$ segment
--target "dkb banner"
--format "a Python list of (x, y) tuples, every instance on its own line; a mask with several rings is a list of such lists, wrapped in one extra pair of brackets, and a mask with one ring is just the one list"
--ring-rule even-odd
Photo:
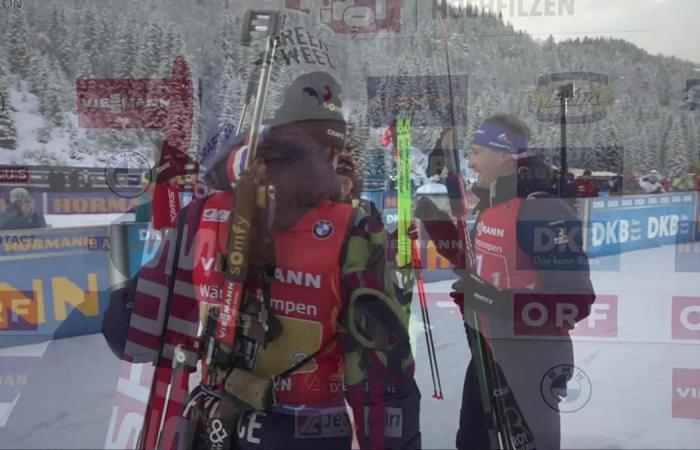
[(587, 206), (586, 223), (585, 248), (589, 257), (611, 255), (634, 250), (693, 241), (695, 235), (696, 193), (679, 193), (644, 196), (618, 197), (590, 200)]

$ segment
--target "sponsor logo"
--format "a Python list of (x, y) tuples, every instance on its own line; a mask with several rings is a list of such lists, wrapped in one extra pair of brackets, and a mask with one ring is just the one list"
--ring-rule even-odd
[(211, 285), (199, 285), (200, 296), (206, 299), (216, 301), (220, 301), (222, 298), (222, 290), (219, 286)]
[(399, 33), (401, 26), (401, 0), (285, 0), (286, 8), (299, 10), (311, 14), (340, 34), (364, 34), (385, 31)]
[(143, 424), (143, 413), (148, 402), (153, 372), (153, 367), (146, 364), (132, 364), (124, 362), (121, 366), (119, 378), (117, 382), (115, 398), (109, 423), (109, 427), (106, 435), (104, 448), (136, 448), (138, 437)]
[(510, 136), (508, 132), (504, 132), (497, 136), (497, 140), (505, 143), (511, 146), (515, 144), (514, 143)]
[(327, 134), (333, 137), (335, 137), (339, 139), (345, 139), (345, 135), (332, 129), (328, 129), (327, 132)]
[(475, 238), (475, 246), (478, 248), (483, 250), (488, 253), (501, 254), (503, 253), (503, 247), (489, 243), (481, 240), (482, 239)]
[(700, 420), (700, 369), (696, 369), (674, 368), (672, 376), (672, 418), (694, 419)]
[(169, 185), (167, 193), (168, 199), (169, 217), (171, 225), (176, 223), (178, 211), (178, 203), (176, 195), (176, 189)]
[(483, 224), (481, 221), (477, 225), (477, 235), (486, 234), (495, 237), (503, 238), (505, 234), (505, 230), (501, 228), (488, 226)]
[[(257, 411), (246, 414), (241, 414), (239, 418), (237, 429), (238, 439), (244, 439), (250, 443), (259, 445), (261, 443), (261, 439), (256, 435), (255, 431), (262, 428), (262, 423), (258, 421), (258, 417), (266, 417), (265, 413)], [(247, 421), (247, 426), (243, 423)]]
[(514, 332), (516, 336), (566, 336), (571, 329), (574, 336), (605, 337), (617, 337), (618, 331), (618, 300), (616, 296), (598, 295), (594, 304), (590, 306), (590, 314), (584, 318), (588, 308), (585, 296), (561, 294), (519, 294), (515, 296), (514, 315)]
[(225, 429), (221, 420), (219, 419), (213, 419), (209, 427), (209, 440), (212, 444), (212, 448), (217, 449), (224, 449), (223, 443), (228, 436), (228, 433)]
[(572, 413), (581, 410), (589, 401), (592, 395), (592, 387), (590, 379), (584, 371), (577, 367), (572, 365), (565, 364), (554, 367), (547, 371), (542, 379), (540, 388), (542, 397), (546, 404), (551, 408), (562, 413)]
[(304, 316), (316, 317), (318, 314), (317, 306), (313, 305), (309, 305), (299, 302), (292, 301), (274, 298), (270, 299), (272, 309), (280, 313), (281, 314), (288, 315), (293, 313)]
[(700, 341), (700, 297), (673, 297), (672, 304), (672, 338), (677, 339), (696, 340)]
[(571, 123), (588, 123), (604, 119), (607, 115), (607, 109), (614, 101), (614, 95), (608, 84), (608, 79), (606, 75), (588, 72), (569, 72), (546, 75), (539, 78), (537, 88), (530, 98), (530, 110), (535, 109), (539, 120), (545, 122), (559, 123), (561, 119), (560, 114), (560, 101), (557, 89), (564, 84), (574, 83), (574, 97), (568, 100), (567, 121)]
[(169, 98), (154, 97), (126, 97), (115, 93), (108, 97), (99, 98), (95, 97), (81, 99), (82, 105), (85, 110), (96, 108), (108, 109), (114, 114), (118, 114), (127, 109), (163, 108), (169, 108), (170, 102)]
[[(680, 215), (672, 214), (674, 215), (665, 215), (657, 217), (651, 216), (647, 218), (646, 230), (643, 228), (641, 222), (637, 220), (631, 220), (621, 219), (602, 222), (595, 222), (591, 223), (591, 233), (590, 238), (592, 247), (598, 247), (603, 245), (620, 244), (639, 241), (645, 238), (649, 239), (666, 238), (678, 236), (681, 230), (680, 225), (682, 218)], [(645, 236), (642, 231), (646, 231)]]
[(279, 35), (279, 45), (274, 57), (275, 63), (284, 67), (295, 65), (313, 66), (327, 67), (334, 70), (337, 70), (336, 64), (330, 56), (336, 54), (321, 36), (312, 34), (310, 31), (298, 25), (297, 27), (289, 28), (282, 30)]
[(7, 9), (14, 8), (21, 9), (23, 5), (23, 0), (1, 0), (0, 3), (0, 9)]
[(0, 168), (0, 182), (23, 183), (27, 183), (29, 180), (29, 169), (25, 167), (11, 167), (5, 166)]
[(244, 252), (248, 243), (250, 224), (244, 217), (240, 216), (238, 218), (238, 223), (232, 227), (233, 241), (231, 248), (231, 252), (229, 256), (229, 266), (228, 271), (233, 275), (240, 276), (242, 273), (243, 267), (246, 263), (246, 258)]
[(351, 429), (349, 417), (345, 409), (338, 409), (320, 410), (313, 413), (295, 413), (295, 437), (300, 438), (316, 438), (345, 437), (351, 435)]
[(334, 228), (332, 222), (328, 220), (318, 220), (314, 225), (313, 230), (313, 234), (317, 239), (324, 240), (330, 238), (333, 233)]
[(106, 182), (109, 188), (115, 195), (125, 198), (133, 198), (141, 196), (148, 188), (152, 181), (152, 172), (147, 159), (139, 153), (130, 151), (117, 153), (108, 159), (105, 168), (105, 176)]
[[(385, 407), (385, 436), (392, 438), (401, 438), (403, 435), (402, 431), (403, 429), (403, 411), (401, 408), (389, 407)], [(364, 415), (365, 423), (364, 430), (365, 428), (365, 435), (368, 436), (370, 428), (369, 425), (369, 407), (365, 405), (365, 411)]]
[[(503, 17), (539, 17), (573, 15), (575, 8), (575, 0), (469, 0), (465, 3), (461, 3), (461, 8), (447, 8), (445, 16), (449, 19), (475, 19), (481, 17), (482, 11), (498, 16), (499, 14)], [(434, 20), (442, 17), (442, 5), (445, 0), (432, 0), (433, 4), (432, 14)]]
[(406, 76), (384, 77), (367, 77), (367, 113), (370, 126), (379, 127), (385, 127), (387, 123), (391, 123), (403, 112), (409, 110), (413, 111), (412, 122), (412, 127), (433, 126), (446, 126), (452, 122), (452, 114), (459, 123), (467, 123), (467, 104), (468, 76)]
[(229, 210), (217, 209), (205, 209), (203, 213), (203, 221), (210, 222), (223, 222), (227, 221), (230, 216), (231, 212)]
[(281, 268), (275, 268), (275, 279), (281, 283), (292, 284), (298, 286), (309, 287), (317, 289), (321, 289), (321, 284), (322, 276), (319, 274), (314, 274), (300, 271), (288, 270)]
[(105, 236), (97, 236), (89, 239), (87, 248), (91, 251), (110, 251), (110, 244), (109, 237)]

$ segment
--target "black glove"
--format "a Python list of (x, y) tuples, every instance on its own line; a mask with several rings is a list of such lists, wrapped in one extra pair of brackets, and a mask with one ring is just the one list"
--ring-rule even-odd
[(469, 313), (472, 311), (492, 317), (507, 320), (512, 313), (513, 297), (511, 291), (500, 290), (490, 284), (472, 272), (468, 272), (455, 282), (452, 286), (453, 291), (450, 295), (458, 305), (463, 301), (463, 309)]

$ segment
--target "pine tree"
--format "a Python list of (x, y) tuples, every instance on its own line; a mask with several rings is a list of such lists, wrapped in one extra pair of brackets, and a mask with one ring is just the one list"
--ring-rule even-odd
[(65, 84), (60, 72), (59, 65), (55, 60), (51, 60), (49, 67), (50, 68), (46, 82), (46, 90), (44, 94), (40, 99), (40, 109), (45, 118), (56, 126), (60, 126), (64, 123), (64, 119), (63, 115), (66, 105), (64, 88)]
[(184, 54), (185, 48), (184, 38), (181, 32), (176, 27), (176, 25), (171, 23), (165, 33), (165, 45), (163, 58), (164, 70), (167, 73), (170, 69), (175, 58)]
[(47, 80), (50, 70), (48, 57), (37, 49), (32, 49), (29, 54), (29, 64), (32, 69), (28, 74), (27, 79), (29, 90), (41, 99), (45, 96), (47, 85)]
[(95, 68), (96, 75), (102, 78), (107, 76), (112, 65), (114, 49), (111, 41), (112, 37), (116, 35), (116, 31), (113, 23), (108, 16), (105, 8), (100, 8), (97, 24), (96, 23), (97, 41), (93, 50), (94, 54), (93, 61)]
[(221, 109), (219, 129), (223, 129), (229, 122), (237, 123), (245, 103), (245, 99), (246, 83), (240, 79), (236, 70), (237, 66), (236, 62), (232, 59), (227, 59), (221, 83)]
[(70, 33), (64, 10), (61, 6), (55, 6), (53, 10), (49, 30), (49, 34), (53, 43), (55, 54), (61, 67), (66, 75), (70, 77), (73, 73), (73, 52)]
[(21, 78), (26, 78), (29, 72), (28, 28), (24, 13), (20, 8), (12, 8), (9, 17), (9, 25), (7, 37), (7, 42), (8, 60), (10, 71)]
[(94, 7), (90, 6), (81, 21), (76, 47), (79, 52), (77, 64), (77, 74), (82, 77), (86, 77), (90, 74), (96, 73), (98, 60), (98, 40), (100, 39), (97, 18)]
[(137, 77), (155, 79), (161, 76), (160, 70), (163, 65), (163, 43), (164, 37), (162, 24), (158, 19), (154, 19), (150, 24), (145, 34), (145, 40), (142, 45), (139, 55), (139, 61), (137, 67)]
[(10, 109), (7, 86), (4, 84), (2, 79), (0, 79), (0, 94), (4, 100), (4, 108), (0, 109), (0, 147), (6, 149), (15, 150), (17, 145), (17, 132), (15, 124), (10, 114)]
[(689, 154), (685, 136), (679, 120), (675, 121), (669, 136), (667, 144), (667, 150), (669, 157), (669, 161), (665, 172), (671, 177), (679, 176), (688, 172), (691, 165), (691, 159)]
[(139, 29), (137, 25), (137, 17), (133, 14), (129, 14), (126, 19), (120, 25), (117, 30), (116, 53), (116, 66), (114, 69), (114, 75), (118, 78), (125, 79), (137, 77), (137, 65), (139, 61)]
[(596, 147), (596, 157), (598, 170), (606, 171), (616, 173), (621, 173), (623, 164), (623, 151), (619, 144), (618, 134), (614, 122), (611, 120), (605, 123), (600, 129), (602, 139), (597, 142)]

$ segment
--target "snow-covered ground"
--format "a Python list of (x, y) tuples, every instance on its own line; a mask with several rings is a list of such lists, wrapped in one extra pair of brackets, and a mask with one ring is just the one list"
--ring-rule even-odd
[(53, 228), (67, 228), (89, 226), (109, 225), (118, 222), (129, 222), (134, 220), (134, 216), (133, 213), (128, 213), (124, 214), (66, 214), (46, 215), (45, 218), (47, 225)]
[[(619, 272), (593, 272), (592, 277), (598, 295), (618, 295), (617, 320), (617, 337), (574, 337), (575, 366), (585, 372), (592, 391), (586, 405), (574, 412), (562, 414), (562, 439), (564, 448), (697, 448), (700, 431), (700, 420), (672, 417), (673, 384), (673, 368), (695, 369), (700, 371), (700, 340), (673, 340), (672, 296), (700, 296), (700, 275), (676, 272), (673, 245), (619, 255), (621, 259)], [(20, 389), (20, 395), (5, 425), (0, 427), (0, 448), (104, 448), (107, 442), (117, 439), (107, 435), (117, 396), (130, 389), (117, 381), (122, 363), (114, 358), (99, 334), (61, 340), (37, 346), (0, 350), (3, 372), (28, 373), (28, 384)], [(431, 320), (436, 344), (445, 400), (434, 400), (421, 323), (415, 318), (413, 325), (417, 362), (417, 380), (422, 391), (421, 424), (424, 448), (454, 448), (464, 374), (469, 357), (465, 336), (457, 309), (442, 296), (434, 297), (435, 292), (448, 292), (451, 281), (429, 283)], [(683, 389), (700, 386), (700, 375), (693, 384), (679, 387)], [(573, 384), (570, 401), (575, 403), (575, 388)], [(35, 356), (18, 358), (31, 350)], [(694, 390), (683, 390), (692, 398)], [(421, 316), (416, 305), (414, 318)]]

